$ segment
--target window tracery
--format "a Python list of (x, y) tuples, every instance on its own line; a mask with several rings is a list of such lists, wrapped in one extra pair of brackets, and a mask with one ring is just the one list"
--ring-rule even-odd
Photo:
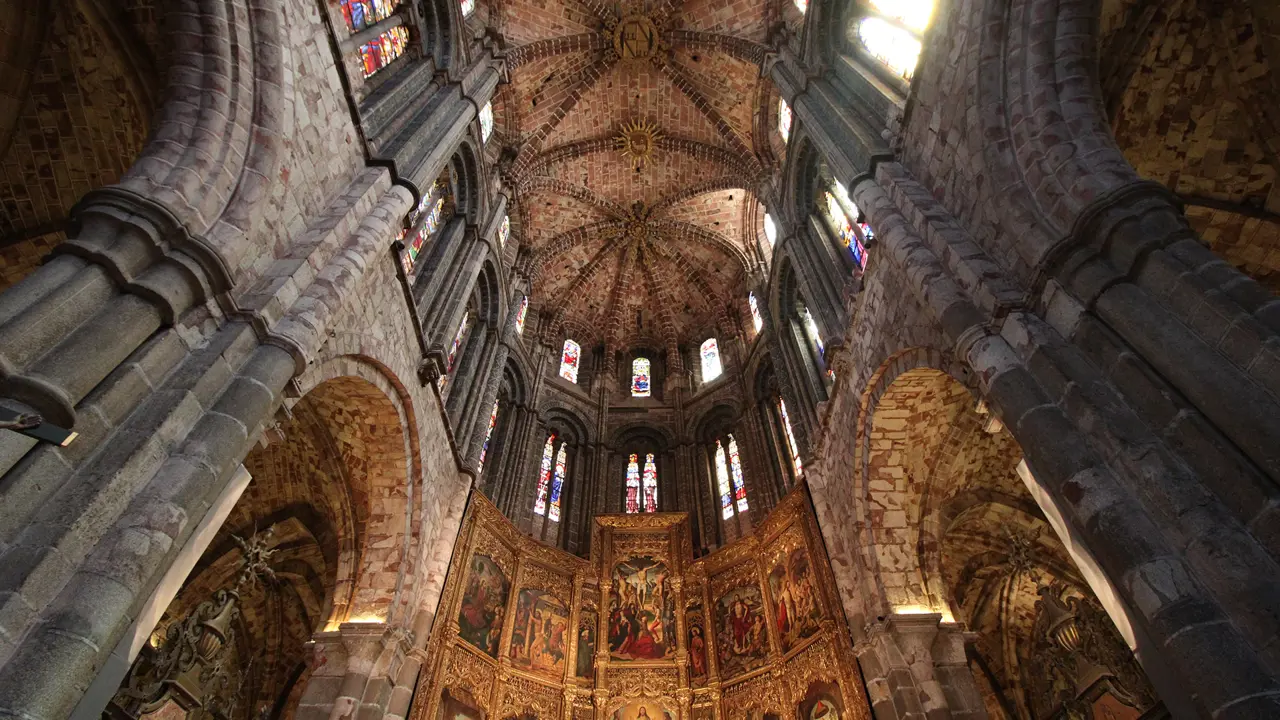
[(451, 214), (451, 206), (447, 182), (438, 180), (423, 196), (418, 205), (409, 215), (408, 228), (401, 231), (399, 239), (405, 247), (401, 259), (406, 275), (412, 274), (417, 259), (429, 240), (434, 236)]
[(712, 381), (721, 375), (723, 371), (716, 338), (708, 338), (701, 346), (700, 351), (702, 375), (702, 382), (704, 383)]
[(632, 382), (631, 393), (633, 397), (650, 397), (651, 393), (651, 363), (647, 358), (641, 357), (636, 357), (632, 363)]
[(408, 45), (408, 30), (402, 25), (388, 29), (373, 40), (360, 46), (359, 51), (364, 78), (370, 77), (403, 54)]
[(562, 361), (560, 367), (559, 376), (573, 383), (577, 383), (581, 347), (574, 341), (570, 339), (566, 339), (563, 347), (562, 356)]
[(631, 453), (629, 457), (626, 471), (624, 509), (626, 513), (631, 514), (643, 512), (647, 513), (658, 512), (658, 490), (655, 457), (653, 453), (646, 453), (642, 470), (638, 453)]

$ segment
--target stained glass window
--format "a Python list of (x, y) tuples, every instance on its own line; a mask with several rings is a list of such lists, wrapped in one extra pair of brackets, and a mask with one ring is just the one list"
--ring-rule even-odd
[(364, 77), (368, 78), (402, 55), (408, 44), (408, 30), (403, 26), (397, 26), (382, 33), (375, 39), (360, 46), (359, 51)]
[(722, 519), (730, 519), (734, 513), (729, 474), (727, 467), (725, 451), (720, 441), (717, 440), (714, 458), (717, 486), (720, 498)]
[(476, 0), (461, 0), (460, 5), (463, 17), (469, 16), (476, 8)]
[(780, 98), (779, 101), (779, 118), (778, 129), (784, 143), (788, 141), (791, 129), (792, 121), (792, 111), (786, 101)]
[[(850, 220), (851, 216), (836, 195), (831, 192), (824, 193), (827, 214), (835, 229), (841, 243), (848, 248), (856, 264), (860, 267), (865, 267), (866, 257), (865, 248), (854, 230)], [(856, 218), (856, 208), (852, 216)], [(851, 200), (848, 204), (852, 206)]]
[(808, 0), (793, 0), (795, 5), (799, 10), (803, 14), (807, 12)]
[(487, 103), (479, 112), (479, 121), (481, 128), (482, 143), (487, 141), (493, 131), (494, 123), (494, 117), (491, 103)]
[(758, 306), (758, 302), (752, 291), (748, 298), (750, 311), (755, 332), (759, 333), (762, 329), (763, 325), (763, 320)]
[(718, 348), (718, 344), (715, 338), (708, 338), (701, 346), (700, 350), (702, 374), (702, 380), (704, 383), (713, 380), (722, 374), (722, 367)]
[(806, 331), (817, 346), (820, 354), (825, 354), (825, 347), (819, 329), (808, 308), (803, 308), (802, 321)]
[(657, 476), (656, 467), (653, 453), (648, 453), (644, 465), (642, 478), (643, 490), (643, 503), (645, 512), (657, 512), (658, 508), (658, 497)]
[(409, 225), (413, 231), (403, 231), (400, 238), (406, 247), (401, 260), (406, 274), (410, 274), (427, 241), (437, 232), (447, 218), (450, 206), (447, 202), (448, 184), (438, 180), (422, 197), (418, 205), (409, 215)]
[(765, 235), (771, 247), (776, 243), (777, 231), (777, 227), (773, 218), (767, 212), (764, 217), (764, 222), (763, 226)]
[(440, 389), (442, 394), (448, 386), (457, 358), (458, 351), (469, 329), (469, 311), (465, 311), (457, 332), (452, 342), (447, 358), (445, 374), (440, 378)]
[(738, 447), (735, 439), (731, 433), (728, 437), (728, 451), (734, 499), (739, 513), (745, 512), (749, 509), (746, 494)]
[(904, 28), (878, 17), (867, 17), (860, 21), (857, 28), (858, 38), (871, 55), (906, 81), (911, 79), (922, 49), (921, 41), (916, 35)]
[(498, 408), (498, 401), (495, 400), (488, 423), (486, 434), (482, 447), (478, 463), (477, 474), (482, 474), (488, 448), (496, 423)]
[(516, 316), (515, 329), (518, 335), (522, 334), (527, 316), (529, 301), (529, 297), (527, 295), (523, 296)]
[(871, 6), (881, 15), (899, 22), (908, 29), (921, 33), (927, 28), (935, 5), (935, 0), (870, 0)]
[(803, 476), (803, 470), (798, 447), (789, 418), (784, 400), (780, 396), (778, 399), (778, 405), (784, 431), (792, 457), (791, 458), (797, 478)]
[(565, 475), (567, 460), (566, 446), (562, 443), (556, 456), (553, 478), (551, 484), (549, 504), (547, 516), (550, 520), (557, 522), (560, 518), (560, 511), (563, 483)]
[(534, 508), (534, 512), (539, 515), (546, 515), (547, 499), (552, 467), (554, 446), (556, 435), (552, 433), (545, 444), (539, 472)]
[(633, 453), (629, 458), (626, 473), (626, 480), (625, 513), (639, 513), (641, 508), (640, 489), (640, 473), (638, 461), (638, 455)]
[(349, 31), (358, 32), (390, 16), (397, 4), (395, 0), (339, 0), (342, 13)]
[(576, 384), (578, 374), (580, 355), (580, 346), (571, 339), (567, 339), (563, 345), (562, 360), (559, 372), (560, 377), (564, 378)]
[(509, 216), (505, 216), (499, 228), (498, 237), (500, 247), (504, 247), (510, 235), (510, 220)]
[(633, 372), (632, 387), (631, 389), (633, 397), (649, 397), (651, 393), (651, 377), (650, 373), (651, 367), (650, 361), (646, 358), (638, 357), (633, 360), (632, 366)]

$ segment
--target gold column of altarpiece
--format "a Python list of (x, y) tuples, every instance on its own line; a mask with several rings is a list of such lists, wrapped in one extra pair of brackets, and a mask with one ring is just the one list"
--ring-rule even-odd
[(852, 648), (842, 626), (833, 580), (804, 485), (789, 494), (751, 534), (706, 557), (694, 561), (686, 513), (596, 516), (590, 561), (550, 548), (523, 535), (477, 492), (469, 505), (442, 598), (437, 630), (429, 644), (411, 720), (841, 720), (870, 720), (870, 710)]

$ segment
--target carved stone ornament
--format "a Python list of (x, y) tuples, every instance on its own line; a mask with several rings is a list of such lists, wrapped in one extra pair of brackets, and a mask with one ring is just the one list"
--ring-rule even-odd
[(657, 125), (643, 119), (633, 121), (623, 125), (615, 139), (616, 145), (623, 158), (629, 162), (633, 169), (638, 170), (642, 169), (652, 157), (658, 141), (662, 134)]

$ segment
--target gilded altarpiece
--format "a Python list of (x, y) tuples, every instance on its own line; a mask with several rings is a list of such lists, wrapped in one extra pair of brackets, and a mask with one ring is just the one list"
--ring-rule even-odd
[(412, 712), (412, 720), (530, 720), (838, 720), (842, 717), (870, 720), (870, 711), (853, 653), (839, 615), (833, 580), (812, 514), (806, 487), (794, 489), (750, 534), (708, 556), (694, 560), (685, 513), (602, 515), (595, 518), (590, 561), (561, 552), (523, 535), (484, 498), (475, 494), (464, 520)]

